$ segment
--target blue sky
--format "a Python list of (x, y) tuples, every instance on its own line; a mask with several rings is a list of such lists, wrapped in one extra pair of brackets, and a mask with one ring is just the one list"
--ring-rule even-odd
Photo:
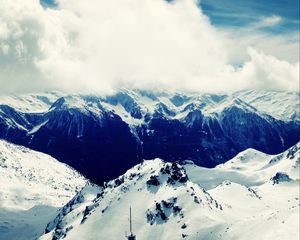
[[(203, 11), (210, 19), (213, 25), (222, 28), (237, 28), (251, 26), (256, 23), (265, 18), (277, 16), (281, 20), (276, 24), (266, 26), (262, 26), (260, 30), (275, 34), (285, 34), (291, 32), (299, 31), (299, 0), (227, 0), (199, 0), (199, 3)], [(43, 5), (52, 7), (55, 6), (55, 0), (41, 0)]]
[(291, 32), (298, 31), (299, 27), (299, 0), (230, 0), (201, 0), (200, 4), (204, 13), (210, 17), (212, 23), (217, 26), (222, 27), (228, 28), (237, 27), (245, 27), (249, 25), (254, 24), (261, 19), (268, 17), (277, 16), (282, 19), (279, 23), (272, 26), (265, 26), (263, 30), (275, 33), (286, 33)]

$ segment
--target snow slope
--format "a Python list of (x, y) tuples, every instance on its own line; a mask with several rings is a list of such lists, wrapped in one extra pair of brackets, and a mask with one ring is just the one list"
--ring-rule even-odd
[(16, 95), (0, 95), (0, 104), (4, 104), (9, 106), (13, 108), (18, 111), (26, 113), (38, 113), (47, 111), (52, 104), (60, 97), (64, 95), (63, 94), (59, 92), (46, 92), (44, 93), (35, 93)]
[[(128, 229), (128, 219), (129, 207), (132, 206), (133, 220), (133, 231), (138, 240), (150, 240), (155, 239), (166, 240), (170, 239), (213, 240), (219, 239), (228, 240), (272, 239), (277, 240), (288, 239), (295, 240), (299, 239), (299, 144), (279, 155), (273, 157), (250, 149), (240, 154), (227, 164), (215, 168), (213, 173), (209, 168), (205, 176), (205, 169), (195, 166), (189, 162), (182, 166), (177, 163), (168, 163), (158, 159), (145, 161), (137, 165), (118, 178), (107, 183), (104, 189), (97, 189), (93, 186), (87, 186), (68, 203), (54, 220), (49, 223), (45, 234), (39, 238), (42, 240), (59, 239), (66, 239), (70, 240), (81, 239), (89, 240), (100, 239), (114, 240), (125, 239), (125, 233)], [(210, 176), (204, 185), (205, 188), (200, 187), (202, 180)], [(230, 179), (232, 171), (238, 172), (234, 179)], [(259, 175), (258, 181), (253, 180)]]
[(248, 90), (244, 91), (240, 91), (233, 94), (234, 96), (239, 98), (260, 110), (261, 111), (266, 113), (276, 118), (281, 119), (286, 121), (295, 120), (300, 121), (300, 97), (299, 92), (291, 92), (275, 91), (253, 90)]
[(191, 162), (187, 161), (185, 167), (191, 180), (206, 189), (211, 189), (222, 183), (223, 181), (228, 180), (247, 186), (257, 186), (269, 181), (273, 177), (275, 176), (277, 172), (282, 172), (287, 174), (292, 179), (299, 181), (300, 167), (300, 143), (297, 144), (281, 154), (275, 155), (269, 155), (252, 149), (248, 149), (240, 153), (232, 159), (211, 169), (204, 168), (197, 166)]
[(73, 195), (86, 184), (87, 180), (74, 170), (45, 154), (30, 150), (24, 147), (19, 146), (0, 140), (0, 235), (0, 239), (32, 239), (43, 232), (46, 223), (57, 214), (56, 210), (70, 200)]

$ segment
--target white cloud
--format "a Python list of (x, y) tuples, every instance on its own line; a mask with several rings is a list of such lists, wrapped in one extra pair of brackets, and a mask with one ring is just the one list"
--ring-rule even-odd
[(250, 55), (248, 53), (247, 48), (251, 47), (267, 55), (271, 55), (279, 59), (287, 61), (291, 63), (295, 63), (299, 62), (299, 32), (292, 32), (285, 35), (277, 35), (266, 33), (262, 31), (257, 31), (255, 28), (249, 27), (243, 30), (240, 28), (238, 32), (236, 29), (226, 29), (226, 32), (224, 32), (225, 38), (229, 38), (233, 41), (228, 41), (230, 51), (229, 56), (230, 61), (234, 63), (239, 63), (247, 61), (250, 59)]
[[(298, 69), (299, 65), (280, 60), (253, 49), (246, 53), (247, 42), (224, 34), (210, 24), (209, 19), (199, 10), (194, 1), (190, 0), (177, 0), (170, 4), (160, 0), (116, 0), (112, 1), (100, 0), (81, 1), (77, 0), (59, 0), (60, 10), (43, 9), (40, 5), (38, 0), (0, 0), (0, 92), (29, 91), (39, 91), (49, 89), (59, 89), (69, 91), (98, 91), (107, 92), (116, 87), (129, 87), (174, 90), (207, 91), (233, 91), (245, 88), (254, 88), (296, 90), (299, 76)], [(243, 67), (236, 69), (230, 63), (242, 60), (246, 61)]]
[[(270, 90), (275, 90), (282, 89), (290, 91), (294, 91), (299, 89), (299, 63), (292, 64), (286, 61), (280, 60), (270, 55), (266, 55), (253, 49), (254, 48), (249, 48), (248, 50), (251, 60), (246, 63), (241, 70), (240, 75), (241, 79), (245, 79), (246, 82), (248, 82), (248, 88), (252, 88)], [(263, 81), (260, 80), (263, 79)]]
[(272, 26), (277, 25), (283, 21), (282, 17), (281, 17), (277, 15), (271, 15), (273, 16), (265, 17), (261, 20), (262, 26)]

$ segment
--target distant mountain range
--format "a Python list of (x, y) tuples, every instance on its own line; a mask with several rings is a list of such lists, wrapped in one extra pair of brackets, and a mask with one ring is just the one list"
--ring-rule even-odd
[(0, 138), (49, 154), (60, 161), (68, 164), (90, 179), (97, 183), (117, 177), (131, 167), (139, 163), (144, 159), (162, 158), (167, 161), (176, 161), (191, 160), (197, 165), (207, 167), (213, 167), (230, 159), (240, 152), (248, 148), (252, 148), (270, 154), (277, 154), (296, 144), (300, 140), (299, 128), (300, 124), (299, 111), (299, 93), (287, 92), (253, 91), (241, 91), (229, 95), (221, 94), (208, 94), (156, 93), (148, 91), (130, 90), (121, 90), (109, 96), (74, 94), (65, 94), (57, 92), (34, 94), (0, 96)]

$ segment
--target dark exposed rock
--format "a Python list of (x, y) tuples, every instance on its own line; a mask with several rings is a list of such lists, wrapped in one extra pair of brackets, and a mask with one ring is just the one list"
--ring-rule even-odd
[(177, 198), (172, 198), (168, 200), (162, 200), (162, 203), (165, 208), (170, 208), (174, 207), (175, 203), (177, 202)]
[(120, 178), (115, 179), (115, 187), (119, 186), (124, 183), (124, 178), (122, 177), (118, 177)]
[(195, 196), (194, 197), (194, 201), (195, 203), (200, 204), (201, 203), (201, 199), (199, 197)]
[(182, 210), (182, 208), (176, 205), (175, 205), (177, 201), (177, 198), (169, 198), (171, 199), (164, 200), (155, 203), (155, 208), (151, 210), (149, 208), (146, 213), (147, 222), (151, 225), (152, 225), (155, 223), (163, 223), (169, 220), (169, 216), (173, 213), (176, 217), (178, 213), (179, 215), (179, 216), (183, 215)]
[(63, 218), (65, 216), (70, 212), (73, 210), (73, 206), (84, 201), (84, 198), (80, 191), (73, 199), (64, 206), (56, 217), (53, 221), (47, 224), (45, 231), (46, 234), (54, 229), (55, 229), (55, 232), (58, 231), (57, 235), (63, 234), (61, 232), (62, 227), (62, 223), (61, 221)]
[(163, 209), (159, 203), (156, 203), (156, 208), (157, 212), (161, 219), (165, 221), (169, 219), (168, 218), (163, 210)]
[(146, 182), (148, 186), (152, 186), (150, 185), (155, 186), (159, 186), (160, 184), (160, 180), (159, 182), (158, 176), (152, 175), (149, 180), (146, 181), (148, 182)]
[(180, 227), (183, 229), (185, 229), (187, 226), (185, 223)]
[(174, 206), (173, 209), (174, 213), (178, 213), (181, 212), (182, 208), (178, 206)]
[(253, 194), (256, 198), (261, 199), (261, 195), (260, 197), (257, 192), (251, 188), (249, 188), (251, 187), (247, 188), (249, 192)]
[(291, 180), (289, 176), (285, 173), (281, 172), (277, 172), (271, 179), (273, 182), (273, 184), (279, 184), (281, 182), (290, 182)]
[(188, 177), (186, 173), (185, 169), (176, 162), (175, 162), (171, 164), (171, 168), (168, 164), (160, 170), (162, 173), (166, 173), (170, 175), (167, 180), (167, 183), (172, 184), (173, 184), (178, 181), (180, 183), (185, 183), (188, 181)]
[(99, 203), (94, 203), (94, 204), (87, 206), (86, 207), (83, 213), (83, 217), (81, 221), (81, 223), (85, 223), (84, 222), (87, 218), (88, 214), (89, 216), (90, 214), (95, 208), (99, 206)]

